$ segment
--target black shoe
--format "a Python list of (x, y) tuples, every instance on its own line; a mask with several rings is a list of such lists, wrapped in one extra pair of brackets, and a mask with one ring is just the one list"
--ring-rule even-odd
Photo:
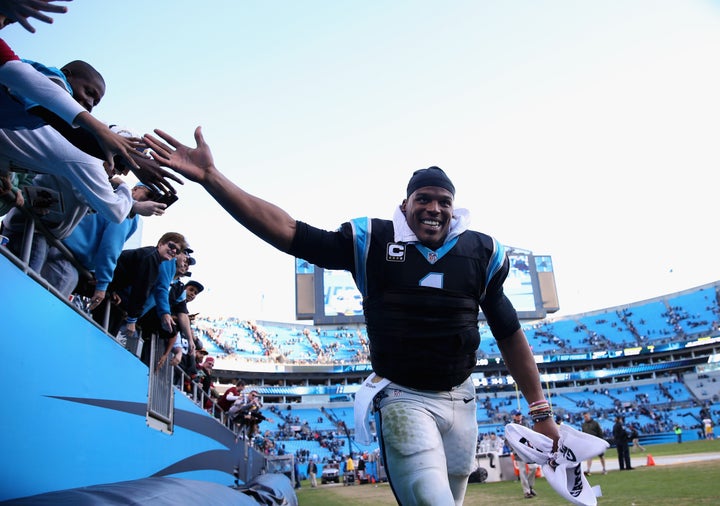
[(537, 495), (534, 489), (531, 489), (530, 492), (530, 493), (534, 498)]

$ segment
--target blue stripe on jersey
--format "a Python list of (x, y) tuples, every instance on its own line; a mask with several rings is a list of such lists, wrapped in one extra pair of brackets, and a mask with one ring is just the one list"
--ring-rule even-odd
[(486, 291), (492, 278), (502, 267), (506, 256), (506, 249), (503, 245), (493, 238), (493, 253), (487, 269), (485, 285), (483, 293)]
[[(414, 243), (415, 246), (428, 261), (433, 264), (443, 257), (448, 251), (454, 247), (458, 240), (459, 236), (456, 236), (451, 240), (442, 245), (438, 250), (434, 251), (427, 247), (419, 243)], [(430, 253), (435, 253), (436, 257), (434, 260), (431, 260)]]
[(363, 297), (367, 296), (367, 269), (366, 264), (368, 256), (371, 236), (371, 220), (366, 217), (362, 218), (357, 218), (350, 221), (353, 230), (355, 267), (355, 278), (357, 287)]

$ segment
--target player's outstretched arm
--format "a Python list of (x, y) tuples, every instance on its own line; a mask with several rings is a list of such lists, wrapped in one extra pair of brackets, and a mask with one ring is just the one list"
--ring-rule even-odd
[(71, 0), (0, 0), (0, 14), (7, 16), (10, 20), (16, 21), (28, 31), (34, 34), (35, 28), (29, 23), (28, 18), (34, 18), (46, 23), (53, 23), (53, 18), (43, 13), (45, 12), (58, 13), (63, 13), (67, 12), (67, 7), (53, 4), (52, 2), (59, 1), (73, 1)]
[(174, 170), (189, 179), (202, 185), (209, 194), (232, 216), (246, 228), (265, 241), (284, 252), (289, 250), (295, 233), (296, 225), (295, 220), (285, 211), (273, 204), (247, 193), (230, 180), (216, 168), (210, 148), (202, 136), (201, 127), (197, 127), (194, 134), (197, 147), (190, 148), (163, 131), (156, 129), (155, 133), (166, 142), (163, 142), (151, 135), (145, 135), (144, 140), (152, 150), (152, 156), (161, 164)]

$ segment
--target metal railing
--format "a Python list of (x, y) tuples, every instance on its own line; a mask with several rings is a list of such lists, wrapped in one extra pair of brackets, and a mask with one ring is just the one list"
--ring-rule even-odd
[[(110, 308), (110, 304), (105, 305), (106, 309), (102, 324), (95, 321), (89, 313), (63, 296), (37, 272), (29, 266), (33, 236), (36, 231), (44, 235), (48, 242), (59, 250), (78, 269), (79, 275), (92, 280), (93, 274), (80, 264), (64, 244), (60, 241), (43, 225), (38, 216), (27, 209), (20, 208), (28, 219), (25, 228), (20, 259), (5, 247), (0, 247), (0, 252), (22, 271), (91, 323), (103, 331), (106, 335), (125, 347), (136, 356), (140, 357), (140, 349), (135, 349), (136, 342), (125, 344), (118, 337), (107, 333)], [(190, 397), (202, 408), (208, 403), (213, 407), (209, 410), (225, 426), (237, 435), (239, 431), (226, 414), (217, 404), (216, 400), (202, 390), (201, 385), (194, 381), (178, 367), (172, 368), (168, 362), (157, 369), (149, 368), (148, 416), (171, 425), (162, 429), (172, 433), (172, 412), (174, 390), (173, 385), (173, 372), (182, 378), (182, 384), (189, 380), (191, 387)], [(144, 345), (151, 345), (151, 364), (157, 363), (156, 353), (158, 336), (154, 333), (150, 342)]]
[[(173, 368), (168, 360), (156, 367), (149, 367), (148, 395), (148, 400), (146, 418), (148, 425), (171, 435), (173, 431), (174, 405)], [(152, 334), (150, 345), (151, 345), (150, 364), (157, 364), (158, 360), (157, 356), (162, 344), (157, 334)]]
[[(176, 387), (221, 424), (233, 433), (236, 441), (242, 441), (242, 455), (232, 471), (237, 486), (241, 480), (246, 483), (267, 470), (267, 460), (263, 453), (252, 447), (252, 441), (245, 435), (246, 426), (235, 424), (209, 393), (204, 391), (201, 384), (191, 378), (178, 366), (172, 367), (168, 356), (167, 361), (158, 367), (149, 367), (148, 382), (148, 400), (146, 418), (148, 426), (172, 435), (174, 427), (174, 399)], [(111, 304), (107, 304), (102, 324), (96, 322), (87, 309), (88, 298), (82, 297), (83, 304), (78, 304), (66, 297), (29, 266), (34, 233), (42, 233), (49, 244), (58, 249), (73, 265), (78, 271), (80, 277), (85, 280), (92, 280), (95, 276), (77, 260), (69, 249), (48, 230), (41, 221), (40, 217), (27, 208), (19, 208), (27, 219), (23, 237), (21, 254), (19, 258), (4, 246), (0, 246), (0, 253), (6, 257), (20, 270), (50, 292), (110, 338), (138, 357), (141, 355), (140, 349), (133, 350), (133, 344), (126, 345), (120, 336), (113, 336), (107, 332)], [(150, 364), (156, 364), (165, 346), (157, 334), (153, 334), (148, 343), (140, 342), (135, 346), (150, 345)]]
[(201, 384), (188, 375), (180, 366), (174, 366), (174, 385), (184, 394), (198, 405), (204, 409), (229, 430), (239, 437), (244, 436), (243, 428), (239, 425), (233, 422), (227, 412), (218, 405), (217, 399), (203, 389)]

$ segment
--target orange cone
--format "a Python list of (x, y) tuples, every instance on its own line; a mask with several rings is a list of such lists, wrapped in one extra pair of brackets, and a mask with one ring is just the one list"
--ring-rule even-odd
[(655, 462), (651, 454), (648, 454), (647, 459), (647, 466), (655, 466)]

